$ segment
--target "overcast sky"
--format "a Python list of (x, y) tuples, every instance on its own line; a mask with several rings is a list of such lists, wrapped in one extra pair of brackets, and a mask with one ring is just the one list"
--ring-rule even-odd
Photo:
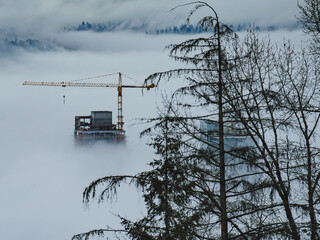
[[(78, 24), (83, 21), (103, 23), (109, 21), (129, 21), (134, 25), (138, 25), (142, 23), (147, 23), (151, 26), (165, 26), (183, 23), (188, 11), (191, 8), (182, 8), (172, 12), (169, 10), (178, 5), (189, 2), (185, 0), (89, 0), (52, 0), (48, 1), (38, 0), (0, 0), (0, 27), (17, 31), (31, 33), (45, 30), (50, 31), (59, 29), (63, 26), (70, 24)], [(213, 5), (219, 14), (221, 20), (227, 23), (255, 23), (262, 26), (277, 25), (291, 25), (296, 22), (295, 15), (297, 15), (297, 0), (209, 0), (207, 2)]]

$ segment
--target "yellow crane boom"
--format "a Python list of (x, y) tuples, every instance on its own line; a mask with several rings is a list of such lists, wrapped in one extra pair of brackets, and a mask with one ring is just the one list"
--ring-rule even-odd
[(25, 85), (46, 86), (51, 86), (72, 87), (114, 87), (118, 89), (118, 121), (117, 125), (118, 129), (122, 134), (123, 130), (123, 126), (124, 122), (123, 123), (122, 104), (122, 88), (145, 88), (148, 90), (155, 87), (155, 84), (147, 85), (136, 86), (134, 85), (122, 85), (122, 75), (119, 71), (118, 75), (119, 77), (117, 84), (113, 83), (94, 83), (74, 82), (70, 81), (66, 82), (40, 82), (26, 81), (22, 84)]

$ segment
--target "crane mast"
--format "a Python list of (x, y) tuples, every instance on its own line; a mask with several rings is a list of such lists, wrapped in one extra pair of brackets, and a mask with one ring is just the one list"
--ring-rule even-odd
[(122, 75), (119, 71), (118, 75), (119, 73), (118, 86), (118, 121), (117, 125), (118, 129), (122, 134), (123, 132), (123, 127), (124, 123), (123, 121), (122, 104)]
[[(121, 134), (123, 134), (123, 124), (124, 126), (123, 117), (123, 112), (122, 89), (125, 88), (145, 88), (148, 90), (155, 87), (155, 84), (137, 86), (133, 85), (123, 85), (122, 82), (122, 73), (118, 73), (118, 82), (117, 84), (113, 83), (93, 83), (75, 82), (71, 81), (63, 82), (42, 82), (26, 81), (22, 84), (25, 85), (46, 86), (51, 86), (72, 87), (113, 87), (117, 88), (118, 92), (118, 114), (117, 119), (118, 117), (117, 127)], [(93, 78), (97, 78), (98, 77), (93, 77)], [(87, 78), (87, 79), (91, 79), (91, 78)], [(108, 75), (103, 75), (106, 76)]]

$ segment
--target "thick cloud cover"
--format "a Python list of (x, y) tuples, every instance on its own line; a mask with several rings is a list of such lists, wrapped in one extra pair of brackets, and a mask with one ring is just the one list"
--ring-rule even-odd
[[(72, 50), (46, 51), (36, 51), (20, 49), (0, 57), (1, 86), (0, 91), (1, 132), (0, 183), (1, 194), (0, 203), (0, 239), (18, 240), (23, 239), (41, 240), (70, 239), (73, 234), (89, 230), (96, 227), (117, 226), (115, 213), (134, 218), (143, 210), (143, 202), (134, 189), (122, 188), (118, 201), (113, 204), (91, 205), (89, 210), (84, 207), (81, 201), (83, 190), (92, 180), (110, 174), (133, 173), (147, 168), (146, 163), (153, 158), (153, 151), (144, 144), (146, 140), (139, 140), (139, 132), (146, 127), (142, 125), (133, 125), (137, 118), (154, 116), (161, 99), (161, 90), (145, 92), (133, 89), (124, 89), (124, 118), (129, 142), (124, 146), (110, 146), (99, 143), (85, 147), (79, 147), (74, 143), (73, 134), (74, 115), (87, 115), (93, 110), (112, 110), (116, 122), (117, 98), (116, 89), (59, 88), (22, 86), (22, 81), (64, 81), (121, 71), (142, 83), (149, 74), (175, 67), (177, 63), (171, 62), (163, 51), (166, 44), (179, 42), (190, 37), (186, 35), (150, 35), (129, 32), (97, 33), (88, 32), (74, 33), (56, 33), (53, 29), (58, 30), (63, 24), (77, 24), (81, 21), (92, 21), (101, 22), (120, 19), (129, 19), (133, 21), (147, 21), (153, 24), (165, 24), (182, 20), (186, 16), (186, 11), (179, 11), (173, 14), (167, 11), (172, 7), (185, 1), (163, 1), (140, 0), (115, 1), (95, 0), (91, 1), (77, 0), (30, 1), (14, 0), (8, 1), (0, 0), (0, 27), (31, 36), (40, 36), (58, 38), (60, 42)], [(277, 1), (247, 0), (240, 1), (236, 0), (224, 1), (216, 1), (217, 9), (227, 21), (249, 21), (257, 19), (262, 23), (272, 24), (294, 21), (295, 4), (288, 0)], [(300, 32), (273, 32), (271, 37), (280, 42), (283, 38), (292, 39), (296, 43), (300, 42)], [(162, 89), (173, 90), (175, 83), (162, 84)], [(117, 82), (117, 76), (105, 79), (110, 82)], [(62, 103), (65, 94), (67, 103)], [(126, 79), (127, 83), (138, 84)]]
[[(75, 36), (69, 36), (69, 41), (78, 43), (78, 51), (33, 52), (21, 50), (0, 59), (1, 84), (0, 93), (1, 131), (0, 186), (1, 191), (0, 206), (0, 238), (13, 240), (28, 239), (41, 240), (70, 239), (73, 234), (108, 225), (118, 227), (117, 218), (111, 213), (118, 213), (124, 216), (135, 218), (143, 211), (143, 202), (135, 190), (126, 187), (121, 190), (118, 201), (113, 204), (103, 204), (99, 207), (93, 203), (88, 211), (82, 204), (82, 191), (91, 181), (109, 174), (133, 173), (147, 169), (146, 163), (152, 160), (154, 152), (143, 143), (148, 139), (139, 140), (138, 134), (146, 125), (134, 125), (135, 119), (155, 116), (161, 100), (161, 89), (171, 91), (176, 83), (164, 83), (159, 90), (145, 91), (142, 96), (140, 89), (124, 89), (124, 113), (128, 142), (125, 146), (111, 146), (100, 143), (85, 147), (79, 147), (74, 143), (73, 134), (74, 115), (87, 115), (93, 110), (111, 110), (114, 114), (112, 119), (116, 122), (117, 90), (112, 88), (67, 88), (22, 86), (22, 81), (64, 81), (121, 71), (142, 83), (144, 78), (154, 72), (174, 68), (177, 64), (168, 59), (163, 50), (164, 46), (169, 43), (179, 42), (191, 36), (160, 35), (148, 35), (122, 32), (98, 34), (94, 33), (82, 33)], [(272, 38), (280, 41), (285, 36), (299, 42), (300, 32), (274, 32)], [(117, 82), (117, 76), (105, 79), (110, 82)], [(137, 84), (131, 80), (125, 79), (126, 83)], [(67, 102), (63, 104), (64, 94)], [(81, 39), (76, 41), (72, 38)]]
[[(21, 50), (12, 55), (0, 59), (1, 84), (0, 93), (1, 130), (0, 187), (2, 191), (0, 201), (0, 236), (4, 239), (53, 239), (70, 239), (73, 234), (89, 230), (96, 227), (117, 226), (116, 217), (111, 213), (119, 213), (124, 216), (135, 217), (143, 210), (143, 202), (133, 189), (125, 187), (120, 192), (119, 201), (111, 205), (104, 204), (99, 207), (94, 203), (88, 211), (82, 204), (82, 191), (91, 181), (109, 174), (134, 173), (147, 168), (146, 163), (152, 160), (154, 152), (143, 143), (148, 139), (140, 140), (139, 133), (145, 126), (137, 124), (136, 118), (149, 117), (156, 115), (156, 103), (161, 97), (156, 91), (142, 92), (138, 89), (124, 89), (124, 117), (128, 140), (125, 146), (111, 146), (101, 143), (79, 148), (75, 143), (73, 137), (74, 116), (90, 114), (91, 110), (113, 110), (113, 121), (116, 122), (117, 92), (115, 88), (105, 88), (101, 89), (40, 87), (22, 86), (22, 81), (63, 81), (120, 71), (132, 77), (142, 84), (144, 78), (150, 73), (168, 69), (172, 64), (162, 51), (166, 43), (182, 40), (181, 37), (160, 38), (129, 33), (99, 35), (98, 39), (85, 33), (82, 37), (86, 39), (87, 47), (81, 46), (81, 51), (33, 52)], [(117, 75), (104, 80), (117, 83)], [(125, 83), (139, 84), (131, 80), (124, 78)], [(107, 46), (103, 46), (101, 38), (103, 35)], [(67, 97), (63, 105), (63, 95)]]

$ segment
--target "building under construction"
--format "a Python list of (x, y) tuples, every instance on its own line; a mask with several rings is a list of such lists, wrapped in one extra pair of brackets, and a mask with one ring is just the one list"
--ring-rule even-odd
[[(224, 147), (226, 151), (231, 151), (229, 150), (249, 147), (254, 147), (255, 143), (246, 131), (240, 126), (234, 126), (232, 128), (224, 127)], [(207, 148), (218, 149), (219, 143), (219, 125), (217, 121), (201, 120), (200, 125), (201, 137), (204, 142), (202, 147)], [(258, 139), (255, 140), (258, 141)]]
[(123, 142), (125, 135), (125, 131), (117, 129), (116, 124), (112, 124), (112, 111), (91, 111), (91, 115), (87, 116), (75, 116), (75, 124), (74, 135), (77, 141), (82, 142), (82, 141), (99, 140), (104, 140), (112, 142)]

